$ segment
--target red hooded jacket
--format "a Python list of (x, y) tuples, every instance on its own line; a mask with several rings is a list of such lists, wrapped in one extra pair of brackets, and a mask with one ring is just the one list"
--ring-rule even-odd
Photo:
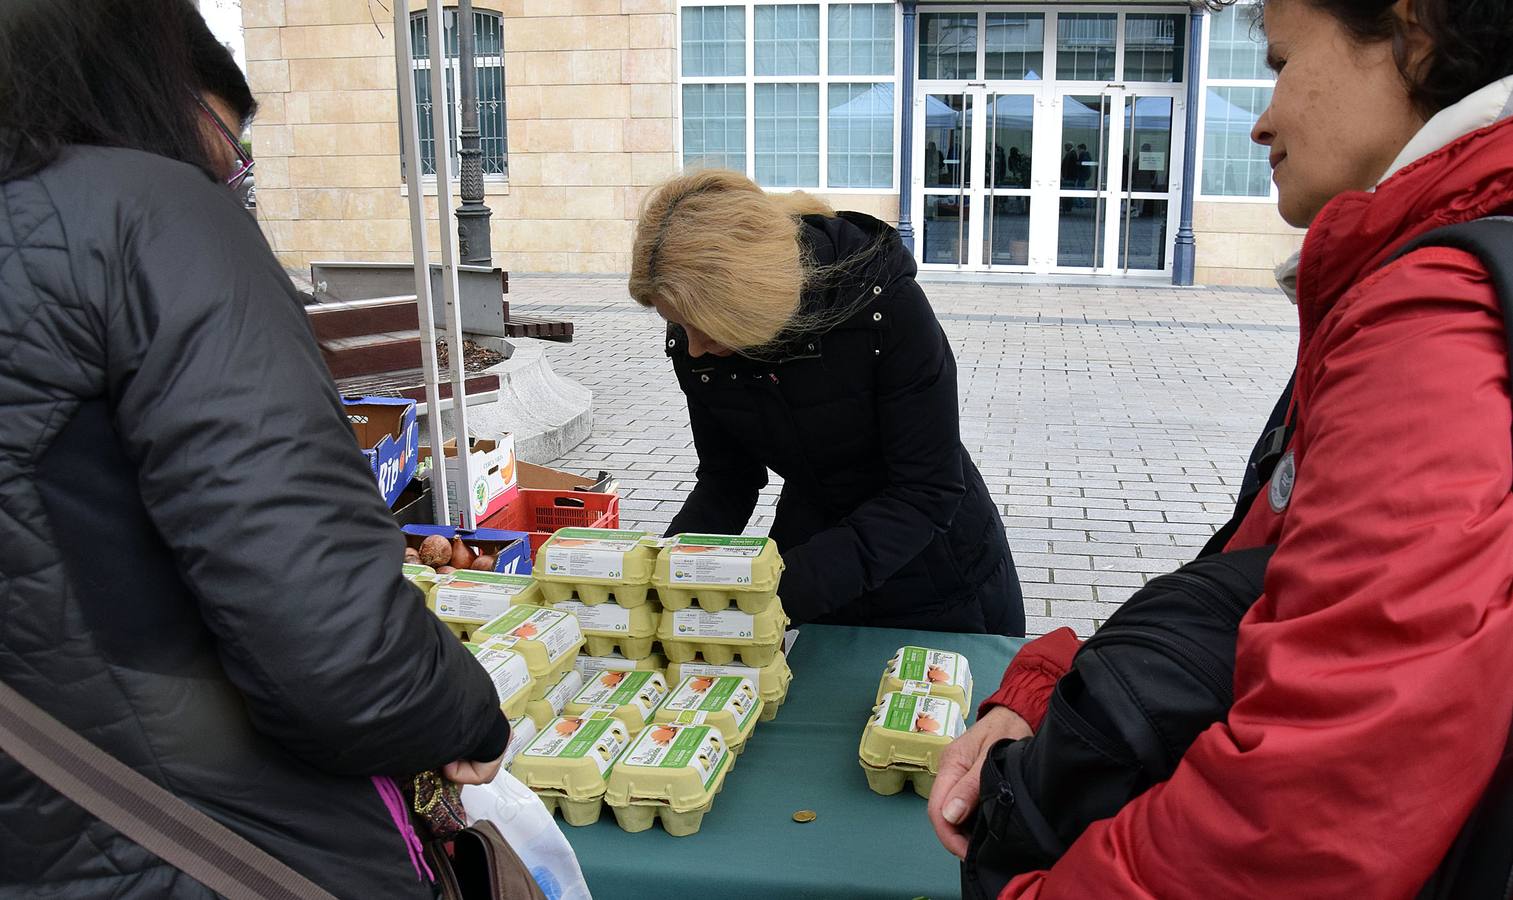
[[(1263, 491), (1228, 547), (1237, 549), (1276, 543), (1263, 594), (1239, 627), (1232, 714), (1199, 736), (1172, 777), (1086, 831), (1052, 869), (1020, 876), (1002, 898), (1249, 897), (1284, 892), (1297, 897), (1411, 897), (1434, 870), (1489, 781), (1513, 719), (1513, 419), (1505, 329), (1490, 279), (1475, 257), (1455, 249), (1427, 248), (1382, 267), (1397, 246), (1435, 227), (1513, 211), (1513, 123), (1512, 118), (1465, 136), (1395, 173), (1373, 192), (1341, 194), (1317, 217), (1304, 242), (1298, 279), (1299, 347), (1291, 453), (1295, 480), (1289, 492), (1276, 482)], [(1010, 706), (1038, 727), (1055, 680), (1068, 667), (1078, 641), (1064, 629), (1026, 646), (989, 703)]]

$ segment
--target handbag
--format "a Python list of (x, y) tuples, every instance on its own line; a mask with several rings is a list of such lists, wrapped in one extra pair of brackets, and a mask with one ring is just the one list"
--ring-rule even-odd
[(461, 787), (447, 780), (434, 770), (416, 775), (410, 782), (407, 793), (416, 830), (422, 834), (422, 857), (443, 900), (547, 900), (527, 867), (492, 822), (481, 820), (470, 826), (461, 799)]

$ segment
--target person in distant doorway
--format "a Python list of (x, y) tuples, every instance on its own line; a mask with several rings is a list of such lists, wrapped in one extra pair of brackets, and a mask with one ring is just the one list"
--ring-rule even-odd
[[(1077, 188), (1081, 170), (1081, 163), (1073, 143), (1065, 143), (1064, 152), (1061, 162), (1061, 178), (1062, 188), (1068, 190)], [(1061, 211), (1065, 212), (1070, 210), (1073, 205), (1073, 198), (1064, 198), (1061, 203)]]

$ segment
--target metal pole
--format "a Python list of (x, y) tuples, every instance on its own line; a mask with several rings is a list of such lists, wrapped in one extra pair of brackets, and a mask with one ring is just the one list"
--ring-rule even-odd
[[(458, 297), (458, 252), (455, 238), (457, 226), (450, 185), (448, 151), (452, 117), (448, 108), (445, 78), (444, 20), (441, 0), (427, 0), (431, 70), (432, 95), (443, 111), (432, 115), (432, 129), (437, 158), (435, 172), (446, 327), (452, 388), (451, 419), (457, 447), (458, 476), (457, 495), (461, 525), (466, 530), (476, 529), (477, 523), (471, 500), (473, 480), (468, 457), (471, 446), (471, 435), (468, 427), (464, 362), (463, 332)], [(395, 2), (396, 8), (403, 8), (406, 4)]]
[(913, 119), (917, 6), (916, 0), (904, 0), (902, 7), (903, 30), (902, 39), (902, 76), (900, 82), (901, 102), (899, 200), (899, 220), (898, 231), (903, 243), (913, 253), (915, 234), (911, 218), (912, 208)]
[(465, 264), (492, 266), (490, 223), (491, 211), (485, 204), (478, 113), (475, 24), (471, 0), (458, 0), (459, 66), (461, 121), (459, 145), (461, 194), (462, 204), (457, 212), (460, 260)]
[[(417, 115), (408, 5), (396, 2), (394, 29), (396, 69), (399, 98), (400, 146), (410, 208), (410, 226), (414, 263), (414, 278), (422, 345), (422, 355), (428, 417), (428, 429), (433, 465), (431, 478), (434, 521), (443, 524), (450, 522), (446, 472), (443, 448), (436, 339), (429, 271), (429, 255), (422, 190), (421, 153), (416, 119)], [(439, 61), (433, 58), (433, 69)]]
[(1187, 92), (1185, 123), (1185, 145), (1180, 220), (1175, 242), (1173, 264), (1173, 283), (1182, 287), (1195, 284), (1195, 237), (1193, 225), (1193, 212), (1196, 184), (1197, 113), (1199, 98), (1199, 67), (1201, 63), (1202, 11), (1194, 6), (1190, 11), (1187, 62), (1186, 66)]

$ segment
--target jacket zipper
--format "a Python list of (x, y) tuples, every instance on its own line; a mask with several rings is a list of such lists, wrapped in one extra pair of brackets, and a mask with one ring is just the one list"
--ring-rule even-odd
[(1234, 598), (1229, 591), (1216, 590), (1211, 581), (1180, 572), (1173, 572), (1159, 576), (1151, 581), (1167, 581), (1186, 585), (1192, 588), (1187, 593), (1200, 601), (1211, 598), (1217, 599), (1241, 618), (1248, 612), (1250, 605)]

